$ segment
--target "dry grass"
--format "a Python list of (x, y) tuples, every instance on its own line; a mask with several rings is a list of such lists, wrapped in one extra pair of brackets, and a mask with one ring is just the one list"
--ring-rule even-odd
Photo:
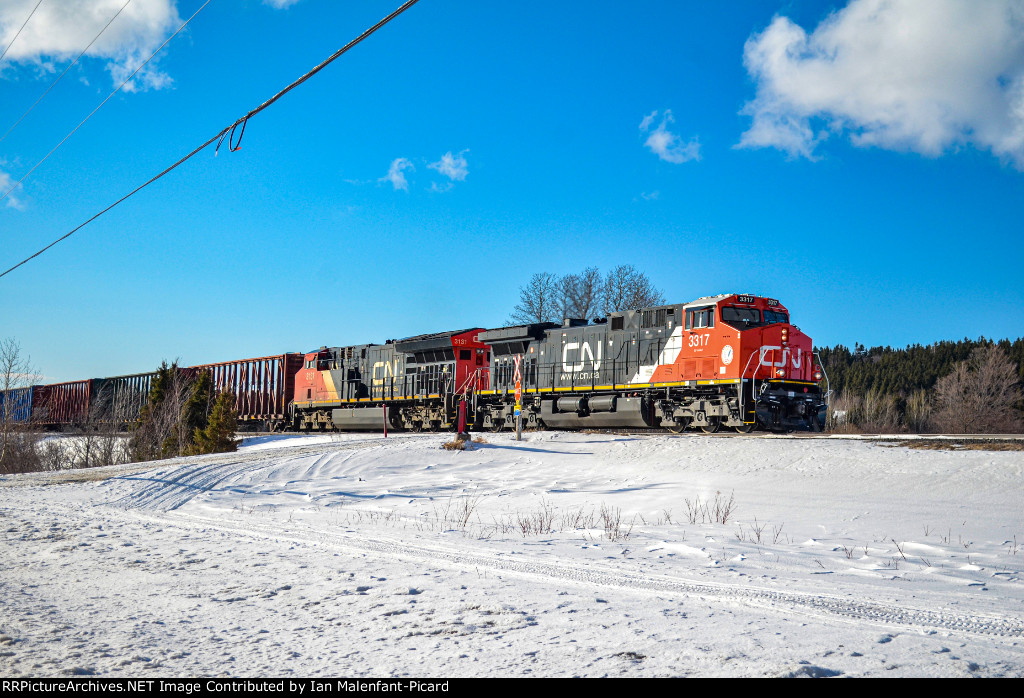
[(930, 439), (926, 440), (906, 440), (881, 444), (887, 447), (905, 447), (920, 450), (947, 450), (958, 451), (965, 450), (988, 451), (1024, 451), (1024, 440), (991, 440)]
[(487, 444), (490, 443), (480, 436), (474, 436), (468, 439), (459, 437), (464, 435), (460, 435), (442, 445), (445, 450), (459, 450), (461, 451), (474, 450), (473, 444)]
[(714, 523), (727, 524), (729, 519), (735, 512), (736, 506), (732, 492), (727, 500), (720, 492), (716, 492), (713, 500), (711, 499), (703, 500), (698, 496), (691, 500), (687, 498), (683, 500), (687, 510), (686, 517), (690, 524), (705, 523)]

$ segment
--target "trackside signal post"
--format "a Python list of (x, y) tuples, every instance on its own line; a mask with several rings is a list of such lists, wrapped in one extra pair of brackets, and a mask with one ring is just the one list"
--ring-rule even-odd
[(516, 440), (521, 441), (522, 418), (521, 401), (522, 392), (521, 383), (521, 366), (522, 354), (517, 354), (514, 359), (515, 369), (514, 375), (515, 385), (515, 400), (514, 413), (516, 420)]

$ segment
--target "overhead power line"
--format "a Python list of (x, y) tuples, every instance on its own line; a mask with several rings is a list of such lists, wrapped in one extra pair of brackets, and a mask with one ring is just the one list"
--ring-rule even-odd
[(78, 62), (113, 22), (133, 0), (127, 0), (124, 4), (82, 51), (47, 88), (40, 96), (10, 127), (0, 138), (1, 143), (21, 122), (48, 94), (56, 85)]
[(42, 2), (42, 0), (38, 0), (38, 1), (6, 48), (0, 56), (0, 61), (2, 61), (18, 37)]
[(13, 185), (0, 197), (0, 202), (4, 199), (19, 186), (44, 162), (58, 149), (119, 91), (143, 68), (176, 36), (212, 1), (207, 0), (197, 10), (142, 63), (69, 133), (40, 160), (19, 180)]
[[(229, 151), (238, 150), (248, 120), (273, 104), (286, 94), (317, 74), (321, 70), (415, 4), (419, 0), (407, 0), (404, 4), (334, 53), (322, 62), (264, 102), (227, 126), (173, 164), (53, 242), (0, 274), (1, 278), (45, 252), (149, 185), (161, 178), (212, 144), (216, 141), (218, 151), (223, 141), (227, 138)], [(236, 141), (235, 132), (241, 127)]]

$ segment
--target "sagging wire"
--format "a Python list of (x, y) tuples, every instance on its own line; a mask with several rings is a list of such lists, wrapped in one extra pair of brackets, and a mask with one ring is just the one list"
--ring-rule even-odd
[(212, 1), (207, 0), (197, 10), (142, 63), (69, 133), (41, 159), (19, 180), (15, 183), (0, 197), (0, 202), (16, 189), (41, 165), (73, 135), (101, 108), (131, 80), (173, 39)]
[(38, 0), (38, 1), (8, 45), (0, 56), (0, 61), (2, 61), (7, 54), (13, 44), (17, 39), (42, 2), (42, 0)]
[[(220, 145), (227, 136), (230, 152), (239, 149), (246, 122), (253, 116), (267, 108), (293, 89), (300, 85), (352, 48), (367, 38), (396, 17), (418, 2), (418, 0), (407, 0), (404, 4), (351, 41), (319, 64), (260, 105), (218, 132), (218, 133), (167, 168), (53, 242), (0, 274), (1, 278), (45, 252), (149, 185), (161, 178), (215, 142)], [(241, 130), (237, 143), (232, 144), (234, 130), (241, 125)]]
[(116, 13), (82, 51), (47, 88), (40, 96), (9, 128), (0, 138), (1, 143), (25, 118), (49, 93), (61, 80), (81, 59), (85, 54), (113, 22), (133, 0), (126, 0), (125, 4)]

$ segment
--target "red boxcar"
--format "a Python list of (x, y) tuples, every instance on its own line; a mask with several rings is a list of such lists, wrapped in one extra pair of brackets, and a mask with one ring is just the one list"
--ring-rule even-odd
[(287, 419), (287, 407), (293, 393), (295, 376), (302, 366), (303, 354), (288, 353), (280, 355), (261, 357), (195, 366), (190, 370), (205, 370), (211, 373), (216, 391), (230, 390), (235, 396), (239, 422), (255, 426), (262, 422), (269, 431), (274, 429)]
[(85, 423), (89, 419), (92, 379), (37, 386), (33, 390), (32, 413), (32, 420), (42, 427), (54, 428)]

